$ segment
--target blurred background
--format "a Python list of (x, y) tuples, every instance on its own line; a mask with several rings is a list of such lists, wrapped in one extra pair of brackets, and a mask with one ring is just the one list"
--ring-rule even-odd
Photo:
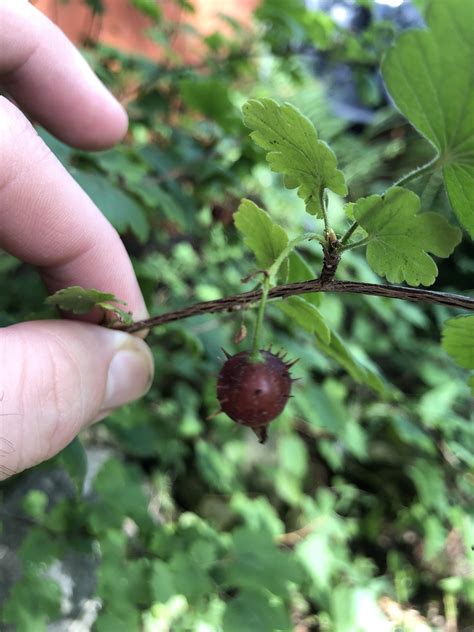
[[(0, 488), (0, 630), (9, 631), (294, 632), (473, 632), (474, 595), (474, 426), (466, 374), (440, 348), (440, 327), (453, 311), (373, 297), (325, 295), (319, 306), (334, 334), (326, 346), (272, 304), (268, 309), (264, 341), (296, 358), (294, 398), (270, 429), (269, 442), (262, 446), (248, 429), (238, 427), (224, 415), (208, 418), (216, 410), (215, 381), (223, 360), (222, 347), (233, 353), (250, 345), (233, 341), (243, 322), (250, 330), (254, 312), (199, 317), (153, 330), (148, 338), (156, 359), (156, 380), (148, 396), (89, 429), (55, 459), (5, 482)], [(321, 222), (305, 214), (302, 201), (272, 173), (241, 122), (241, 106), (248, 98), (264, 96), (293, 103), (314, 123), (321, 137), (333, 147), (349, 185), (350, 199), (384, 191), (397, 178), (431, 158), (433, 150), (392, 107), (378, 69), (382, 55), (400, 30), (423, 26), (429, 0), (163, 0), (39, 0), (34, 3), (67, 33), (129, 112), (131, 126), (124, 142), (113, 150), (91, 154), (66, 147), (43, 130), (39, 132), (120, 233), (131, 256), (152, 315), (252, 288), (241, 281), (255, 266), (232, 223), (241, 197), (253, 199), (294, 237), (304, 230), (322, 230)], [(45, 294), (34, 270), (0, 251), (0, 325), (52, 315), (42, 304)], [(435, 290), (472, 292), (473, 249), (462, 243), (448, 261), (437, 261), (440, 271)], [(439, 176), (427, 176), (412, 183), (423, 205), (453, 218)], [(338, 278), (379, 283), (360, 252), (348, 251), (339, 267)], [(319, 244), (310, 241), (302, 247), (301, 278), (317, 277), (322, 262)], [(337, 232), (347, 228), (342, 199), (330, 196), (330, 219)]]

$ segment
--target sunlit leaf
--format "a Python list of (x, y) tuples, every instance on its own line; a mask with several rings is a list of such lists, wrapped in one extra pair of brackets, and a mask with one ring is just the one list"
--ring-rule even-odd
[(412, 30), (402, 33), (388, 52), (382, 66), (383, 76), (389, 91), (399, 109), (408, 119), (437, 149), (450, 201), (460, 221), (474, 238), (474, 213), (472, 203), (474, 192), (474, 20), (472, 0), (431, 0), (427, 14), (428, 30)]
[(259, 267), (266, 270), (271, 266), (288, 244), (288, 236), (283, 228), (273, 222), (269, 215), (250, 200), (244, 199), (241, 203), (238, 210), (234, 215), (234, 223), (238, 230), (243, 234), (245, 243), (254, 253)]
[(341, 195), (347, 195), (347, 189), (342, 172), (337, 169), (335, 155), (325, 142), (319, 140), (316, 130), (308, 118), (303, 115), (291, 104), (280, 105), (272, 99), (250, 99), (243, 107), (244, 122), (247, 127), (253, 130), (250, 137), (267, 152), (267, 159), (271, 166), (272, 170), (283, 174), (286, 188), (298, 188), (298, 194), (305, 202), (307, 212), (322, 217), (322, 197), (326, 187)]

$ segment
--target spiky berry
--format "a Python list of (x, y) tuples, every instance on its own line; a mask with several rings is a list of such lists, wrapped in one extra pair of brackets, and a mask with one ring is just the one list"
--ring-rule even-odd
[(217, 395), (222, 411), (236, 422), (254, 428), (265, 426), (279, 415), (283, 411), (291, 392), (292, 380), (289, 369), (293, 363), (285, 363), (282, 357), (274, 354), (269, 350), (260, 350), (261, 360), (253, 363), (249, 351), (243, 351), (231, 356), (227, 355), (227, 359), (219, 374), (217, 384)]

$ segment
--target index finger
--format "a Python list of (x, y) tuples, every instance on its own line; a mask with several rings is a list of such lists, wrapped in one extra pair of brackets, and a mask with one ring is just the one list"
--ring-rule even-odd
[(40, 138), (24, 115), (6, 99), (0, 96), (0, 247), (29, 263), (38, 267), (48, 288), (53, 291), (72, 285), (79, 285), (112, 293), (126, 302), (135, 319), (146, 318), (147, 311), (129, 258), (119, 235)]
[(52, 22), (25, 0), (0, 0), (0, 84), (22, 109), (67, 144), (86, 149), (100, 149), (114, 144), (123, 137), (127, 129), (127, 116), (123, 108), (99, 80), (87, 63), (68, 39)]

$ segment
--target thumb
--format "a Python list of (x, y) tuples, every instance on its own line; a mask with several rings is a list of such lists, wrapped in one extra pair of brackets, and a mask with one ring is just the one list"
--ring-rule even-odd
[(83, 427), (106, 416), (111, 410), (144, 394), (150, 387), (154, 372), (151, 352), (143, 340), (135, 336), (86, 323), (50, 320), (23, 323), (0, 329), (0, 480), (52, 457), (68, 444)]

